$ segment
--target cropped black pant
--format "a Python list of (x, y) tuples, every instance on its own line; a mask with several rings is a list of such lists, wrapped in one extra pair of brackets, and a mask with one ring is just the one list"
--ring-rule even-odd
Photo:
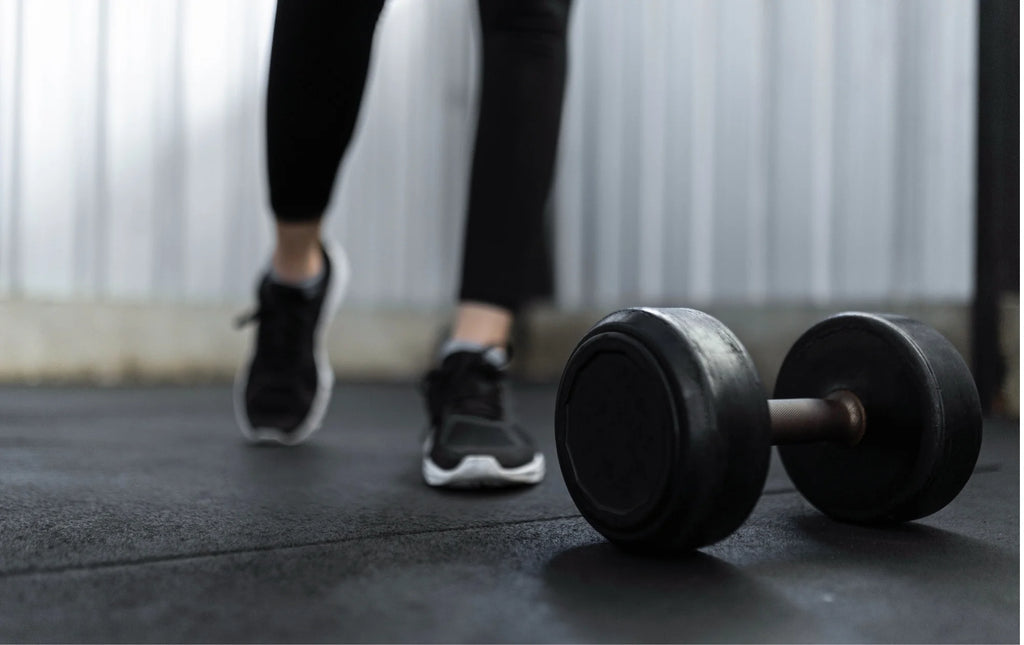
[[(552, 184), (566, 73), (566, 35), (570, 0), (478, 0), (483, 39), (482, 82), (464, 240), (460, 300), (492, 304), (517, 312), (526, 295), (530, 250), (541, 241), (543, 212)], [(274, 28), (267, 97), (267, 147), (271, 205), (278, 221), (297, 222), (316, 220), (323, 216), (340, 162), (350, 141), (362, 99), (375, 25), (384, 0), (279, 0)]]

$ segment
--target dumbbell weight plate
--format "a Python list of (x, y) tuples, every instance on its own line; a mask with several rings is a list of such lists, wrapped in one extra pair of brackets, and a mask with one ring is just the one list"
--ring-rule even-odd
[(949, 503), (964, 486), (974, 467), (981, 443), (981, 415), (978, 394), (966, 364), (947, 339), (923, 323), (899, 316), (847, 313), (827, 318), (800, 337), (785, 358), (773, 393), (776, 398), (822, 398), (840, 389), (855, 392), (865, 408), (866, 434), (856, 446), (822, 442), (779, 446), (782, 461), (795, 486), (817, 509), (839, 520), (861, 523), (879, 523), (908, 521), (929, 515)]
[(690, 309), (629, 309), (610, 314), (591, 329), (575, 349), (564, 370), (557, 395), (555, 424), (558, 459), (568, 490), (584, 517), (609, 540), (630, 549), (647, 551), (678, 551), (708, 545), (730, 534), (745, 520), (762, 492), (770, 454), (768, 411), (764, 391), (750, 357), (734, 335), (715, 318)]

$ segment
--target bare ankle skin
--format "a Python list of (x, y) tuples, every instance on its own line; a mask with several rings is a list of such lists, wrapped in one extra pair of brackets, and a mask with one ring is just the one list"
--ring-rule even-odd
[(317, 220), (312, 222), (294, 223), (276, 222), (276, 245), (273, 255), (272, 264), (277, 277), (287, 282), (300, 282), (318, 275), (323, 267), (323, 258), (320, 245), (321, 222)]
[(482, 303), (468, 302), (462, 302), (457, 306), (451, 339), (475, 343), (486, 346), (506, 347), (508, 343), (513, 317), (511, 312), (501, 307)]

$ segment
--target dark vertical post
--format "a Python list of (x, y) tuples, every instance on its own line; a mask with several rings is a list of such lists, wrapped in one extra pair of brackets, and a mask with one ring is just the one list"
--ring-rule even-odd
[(1001, 387), (1006, 369), (999, 347), (1000, 298), (1007, 293), (1019, 293), (1019, 0), (979, 0), (979, 39), (978, 76), (976, 285), (972, 319), (972, 349), (974, 373), (985, 412), (989, 413)]

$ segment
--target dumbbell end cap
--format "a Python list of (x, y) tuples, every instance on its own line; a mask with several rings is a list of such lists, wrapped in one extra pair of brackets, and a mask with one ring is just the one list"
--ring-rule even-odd
[(671, 392), (656, 358), (640, 341), (620, 331), (605, 331), (589, 337), (577, 347), (564, 372), (556, 412), (560, 464), (567, 486), (580, 509), (593, 522), (612, 534), (642, 532), (645, 526), (657, 520), (658, 509), (671, 477), (673, 452), (680, 430)]

